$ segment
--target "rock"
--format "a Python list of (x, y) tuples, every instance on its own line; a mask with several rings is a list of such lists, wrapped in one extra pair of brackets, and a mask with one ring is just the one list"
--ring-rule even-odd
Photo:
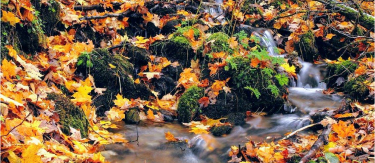
[(175, 115), (171, 112), (167, 110), (161, 109), (160, 112), (163, 116), (165, 122), (173, 122), (175, 118)]
[(131, 124), (135, 124), (139, 123), (140, 119), (138, 108), (133, 108), (129, 109), (125, 114), (125, 119), (124, 119), (126, 123)]
[(165, 95), (169, 93), (173, 94), (176, 86), (176, 81), (171, 78), (172, 77), (164, 76), (164, 75), (159, 78), (160, 79), (156, 79), (154, 78), (151, 83), (154, 87), (154, 91), (158, 92), (159, 93), (158, 96), (160, 99)]
[(202, 97), (203, 97), (203, 89), (196, 86), (191, 86), (193, 87), (188, 88), (185, 92), (180, 98), (178, 102), (177, 112), (178, 116), (178, 118), (177, 116), (179, 122), (187, 123), (191, 121), (192, 121), (196, 114), (197, 113), (200, 111), (198, 100)]
[(218, 126), (215, 126), (210, 129), (210, 132), (215, 136), (222, 136), (226, 134), (229, 134), (232, 128), (231, 125), (222, 125)]
[(366, 83), (364, 82), (372, 83), (374, 80), (374, 78), (366, 79), (366, 77), (362, 75), (358, 77), (350, 79), (349, 81), (344, 84), (344, 93), (346, 93), (352, 97), (352, 98), (360, 101), (361, 102), (367, 101), (368, 102), (373, 102), (374, 100), (374, 96), (372, 95), (370, 95), (370, 91)]
[(60, 119), (59, 123), (61, 123), (62, 127), (61, 129), (65, 134), (70, 135), (70, 127), (71, 127), (80, 131), (82, 137), (84, 138), (88, 136), (88, 131), (89, 123), (84, 112), (77, 106), (73, 104), (69, 98), (61, 94), (51, 93), (52, 94), (48, 94), (47, 99), (55, 101), (55, 110), (58, 114)]
[(37, 11), (39, 11), (38, 19), (42, 20), (40, 21), (42, 22), (37, 22), (43, 24), (41, 27), (47, 36), (51, 36), (56, 35), (61, 33), (57, 31), (64, 31), (65, 29), (64, 25), (61, 23), (60, 14), (61, 10), (60, 5), (58, 2), (54, 1), (49, 1), (48, 4), (41, 3), (41, 0), (31, 0), (32, 3)]
[(172, 20), (166, 23), (161, 30), (161, 32), (164, 36), (165, 35), (175, 32), (177, 28), (175, 26), (181, 23), (181, 20), (177, 20), (179, 19), (175, 20)]
[(235, 105), (237, 104), (237, 100), (236, 98), (233, 94), (229, 93), (224, 93), (226, 92), (221, 91), (217, 97), (217, 100), (215, 104), (210, 104), (205, 108), (202, 109), (202, 114), (206, 115), (209, 118), (214, 119), (218, 119), (226, 116), (238, 107)]
[[(90, 73), (93, 77), (97, 88), (107, 88), (103, 95), (99, 96), (93, 101), (94, 105), (98, 108), (97, 112), (99, 115), (103, 115), (105, 111), (109, 109), (114, 103), (112, 102), (117, 94), (121, 94), (125, 97), (129, 99), (134, 98), (132, 99), (140, 98), (146, 100), (152, 95), (151, 91), (142, 83), (138, 84), (135, 84), (132, 75), (134, 71), (133, 65), (127, 60), (125, 56), (115, 54), (115, 55), (110, 54), (107, 49), (96, 49), (91, 53), (81, 54), (77, 62), (77, 67), (76, 74), (82, 74), (85, 78)], [(108, 67), (111, 63), (115, 68)]]
[(318, 53), (319, 53), (317, 48), (315, 44), (315, 39), (314, 35), (312, 31), (308, 31), (307, 33), (302, 35), (299, 42), (295, 44), (295, 49), (304, 61), (313, 62), (319, 56)]
[(243, 125), (247, 122), (245, 122), (245, 117), (246, 117), (244, 113), (238, 112), (236, 113), (231, 113), (228, 115), (226, 120), (224, 121), (231, 123), (233, 125)]
[(124, 56), (126, 56), (130, 58), (129, 61), (134, 64), (134, 67), (139, 67), (145, 65), (147, 65), (150, 60), (149, 52), (145, 49), (134, 46), (130, 46), (126, 49), (126, 53), (124, 53)]

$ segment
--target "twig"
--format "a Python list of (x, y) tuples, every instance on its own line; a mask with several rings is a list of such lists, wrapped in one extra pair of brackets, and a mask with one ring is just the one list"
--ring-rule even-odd
[(289, 139), (289, 138), (297, 133), (306, 129), (314, 126), (319, 124), (321, 123), (313, 123), (315, 124), (311, 124), (307, 126), (301, 128), (291, 133), (282, 139), (282, 140)]
[(137, 136), (136, 140), (128, 141), (127, 143), (137, 142), (137, 146), (139, 146), (139, 138), (138, 125), (136, 125)]
[(7, 134), (3, 135), (0, 136), (0, 137), (7, 136), (16, 128), (23, 124), (24, 121), (30, 116), (32, 112), (28, 112), (30, 113), (23, 119), (21, 123), (12, 128)]
[(300, 163), (304, 163), (310, 160), (311, 156), (312, 158), (320, 148), (322, 146), (327, 143), (328, 139), (328, 136), (331, 131), (331, 125), (327, 125), (327, 126), (319, 136), (318, 138), (313, 145), (306, 155), (301, 159)]
[[(80, 5), (74, 6), (74, 10), (86, 11), (99, 9), (103, 10), (105, 9), (103, 5), (99, 4), (100, 5), (92, 5), (86, 6)], [(123, 4), (125, 3), (121, 2), (112, 2), (110, 3), (114, 6), (112, 7), (119, 7)]]
[(108, 13), (104, 15), (100, 16), (93, 16), (81, 17), (80, 20), (86, 20), (99, 19), (103, 19), (109, 17), (124, 17), (128, 16), (131, 12), (131, 10), (127, 10), (123, 12), (118, 14), (116, 13), (117, 14), (113, 13)]

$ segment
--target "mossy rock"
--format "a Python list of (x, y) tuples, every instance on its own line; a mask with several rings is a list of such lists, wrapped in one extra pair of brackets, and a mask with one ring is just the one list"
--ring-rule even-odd
[(139, 67), (145, 65), (147, 65), (150, 61), (150, 57), (148, 51), (145, 49), (134, 46), (129, 46), (126, 50), (127, 53), (125, 54), (123, 54), (131, 59), (129, 61), (134, 64), (135, 67)]
[(229, 82), (229, 86), (238, 98), (238, 111), (244, 111), (248, 110), (255, 111), (264, 111), (270, 113), (280, 110), (284, 104), (284, 100), (282, 99), (282, 95), (287, 93), (286, 86), (281, 86), (274, 76), (278, 73), (273, 69), (268, 68), (270, 74), (266, 74), (265, 69), (253, 68), (249, 66), (251, 61), (248, 58), (236, 57), (230, 62), (235, 62), (236, 68), (231, 67), (229, 71), (233, 75)]
[(302, 35), (299, 42), (295, 44), (295, 49), (304, 61), (312, 62), (313, 60), (318, 58), (318, 50), (315, 44), (315, 39), (314, 35), (312, 31), (308, 31), (307, 33)]
[(14, 37), (15, 27), (12, 26), (8, 23), (1, 22), (1, 54), (0, 52), (1, 59), (5, 59), (10, 60), (11, 58), (8, 54), (9, 52), (5, 45), (11, 45), (16, 49), (18, 48), (16, 43), (15, 42)]
[(190, 44), (187, 39), (183, 36), (177, 36), (170, 39), (172, 40), (160, 41), (154, 42), (149, 48), (152, 54), (165, 57), (172, 62), (178, 61), (177, 62), (183, 67), (190, 67), (191, 61), (193, 59), (197, 56), (193, 49), (191, 48)]
[(131, 108), (130, 110), (125, 113), (125, 117), (124, 121), (129, 124), (135, 124), (139, 123), (140, 119), (138, 108)]
[(34, 55), (41, 51), (42, 47), (41, 46), (45, 40), (44, 36), (44, 32), (40, 28), (40, 24), (36, 23), (32, 23), (34, 24), (24, 25), (16, 24), (16, 32), (18, 40), (20, 49), (21, 50), (27, 54), (31, 54)]
[[(143, 84), (135, 84), (132, 75), (134, 71), (133, 65), (124, 56), (115, 54), (115, 55), (110, 54), (107, 49), (96, 49), (90, 53), (82, 53), (78, 59), (77, 66), (76, 74), (82, 74), (86, 77), (89, 73), (93, 76), (96, 86), (100, 88), (107, 88), (103, 95), (99, 96), (93, 101), (94, 105), (98, 107), (97, 113), (101, 115), (115, 103), (112, 102), (117, 94), (121, 94), (125, 97), (130, 99), (132, 98), (134, 99), (139, 97), (143, 99), (147, 100), (151, 94), (150, 90)], [(110, 64), (116, 67), (111, 69)]]
[(31, 0), (35, 8), (39, 13), (38, 17), (43, 25), (42, 26), (43, 31), (45, 31), (45, 34), (48, 36), (59, 34), (58, 30), (59, 31), (61, 31), (65, 29), (63, 24), (61, 23), (60, 16), (61, 9), (59, 3), (56, 1), (48, 1), (48, 5), (44, 4), (42, 4), (40, 0)]
[(347, 80), (348, 75), (355, 71), (357, 69), (358, 65), (358, 64), (352, 61), (346, 60), (338, 64), (328, 64), (327, 71), (327, 73), (325, 81), (326, 82), (328, 87), (333, 88), (331, 87), (335, 87), (337, 90), (342, 91), (341, 88), (344, 85), (341, 83), (345, 81), (336, 81), (340, 78), (344, 78), (342, 79)]
[(188, 88), (185, 93), (181, 96), (178, 102), (177, 111), (178, 116), (177, 117), (179, 122), (187, 123), (191, 121), (192, 121), (196, 114), (197, 113), (200, 111), (200, 106), (198, 102), (198, 101), (204, 94), (203, 89), (196, 86), (191, 86), (193, 87)]
[(172, 20), (167, 22), (163, 27), (161, 30), (161, 33), (164, 35), (166, 35), (174, 32), (178, 29), (175, 26), (181, 23), (181, 20), (177, 19), (176, 20)]
[(220, 91), (219, 95), (216, 98), (217, 100), (215, 104), (211, 104), (207, 106), (208, 107), (202, 109), (202, 114), (206, 115), (208, 118), (215, 119), (223, 118), (224, 117), (231, 113), (233, 110), (237, 109), (237, 99), (235, 95), (231, 93), (225, 93), (224, 91)]
[(73, 104), (69, 98), (61, 94), (51, 93), (52, 94), (48, 94), (47, 99), (49, 100), (53, 100), (55, 103), (55, 110), (58, 114), (60, 118), (59, 124), (60, 122), (62, 126), (62, 128), (61, 128), (64, 134), (70, 135), (70, 127), (74, 128), (80, 131), (82, 137), (87, 137), (88, 135), (88, 131), (89, 123), (86, 116), (83, 111), (77, 106)]
[(79, 42), (87, 42), (89, 40), (93, 41), (93, 43), (95, 46), (99, 46), (100, 42), (99, 38), (101, 38), (101, 36), (94, 31), (93, 28), (88, 25), (82, 27), (80, 24), (76, 24), (78, 25), (73, 25), (73, 27), (72, 28), (76, 30), (75, 36), (75, 40)]
[(232, 126), (230, 125), (223, 125), (217, 126), (218, 125), (214, 126), (210, 129), (210, 131), (214, 136), (218, 136), (218, 137), (222, 136), (226, 134), (229, 134), (232, 129)]
[(367, 85), (365, 82), (371, 83), (375, 80), (372, 78), (368, 81), (365, 80), (367, 80), (364, 75), (357, 77), (352, 79), (345, 83), (344, 88), (343, 88), (345, 93), (349, 94), (353, 99), (356, 99), (362, 102), (365, 101), (374, 101), (374, 97), (369, 95), (370, 92)]
[(238, 112), (234, 113), (231, 113), (228, 115), (226, 120), (224, 121), (227, 122), (228, 122), (232, 124), (233, 125), (244, 125), (245, 123), (245, 117), (246, 117), (244, 113)]
[(212, 45), (211, 46), (211, 51), (214, 52), (222, 52), (220, 51), (229, 52), (233, 51), (230, 49), (228, 41), (229, 40), (229, 36), (226, 34), (222, 32), (216, 32), (218, 33), (214, 33), (207, 38), (206, 42), (213, 41), (214, 41)]

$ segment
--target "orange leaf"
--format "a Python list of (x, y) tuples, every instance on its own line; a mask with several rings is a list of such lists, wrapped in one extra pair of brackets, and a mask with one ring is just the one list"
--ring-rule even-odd
[(152, 120), (156, 119), (155, 118), (155, 117), (153, 113), (152, 109), (149, 109), (147, 112), (147, 119)]
[(340, 120), (338, 124), (333, 124), (332, 126), (332, 130), (337, 133), (339, 137), (346, 139), (349, 135), (350, 136), (353, 138), (356, 130), (355, 129), (353, 124), (348, 125), (343, 121)]
[(16, 70), (17, 66), (12, 63), (13, 62), (7, 61), (5, 58), (2, 62), (1, 69), (2, 72), (4, 77), (8, 80), (11, 80), (12, 77), (16, 76)]
[(209, 103), (209, 98), (207, 97), (203, 97), (198, 100), (198, 101), (200, 105), (200, 106), (207, 107)]
[(20, 19), (17, 17), (11, 12), (9, 12), (2, 10), (2, 15), (1, 20), (5, 22), (9, 22), (10, 24), (10, 25), (14, 26), (15, 24), (20, 22)]
[(205, 87), (209, 86), (209, 80), (207, 79), (205, 79), (201, 81), (198, 85), (200, 87)]
[(224, 58), (225, 54), (225, 52), (221, 51), (223, 52), (213, 53), (212, 54), (213, 58)]
[(355, 73), (355, 76), (359, 76), (365, 74), (366, 72), (366, 66), (362, 65), (356, 69), (354, 73)]
[(191, 41), (194, 41), (195, 40), (194, 35), (194, 30), (193, 29), (189, 29), (189, 30), (183, 33), (183, 35)]
[(168, 142), (177, 142), (178, 140), (179, 139), (175, 138), (173, 134), (168, 131), (168, 132), (165, 133), (165, 137)]
[(250, 67), (256, 68), (260, 62), (258, 58), (252, 58), (251, 61), (250, 65), (252, 66)]

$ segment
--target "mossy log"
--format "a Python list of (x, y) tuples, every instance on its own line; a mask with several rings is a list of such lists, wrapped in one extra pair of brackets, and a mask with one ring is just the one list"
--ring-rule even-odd
[(319, 0), (319, 1), (327, 6), (327, 9), (332, 9), (343, 15), (347, 18), (358, 22), (359, 24), (368, 29), (373, 29), (374, 27), (375, 21), (375, 17), (370, 15), (354, 9), (348, 6), (338, 2), (334, 0)]
[(60, 118), (59, 122), (62, 126), (62, 132), (65, 134), (70, 135), (70, 127), (71, 127), (80, 131), (82, 137), (87, 137), (88, 135), (88, 131), (89, 123), (86, 116), (83, 111), (77, 106), (73, 104), (69, 98), (61, 94), (52, 93), (48, 95), (48, 99), (54, 101), (55, 103), (55, 110), (58, 114)]

